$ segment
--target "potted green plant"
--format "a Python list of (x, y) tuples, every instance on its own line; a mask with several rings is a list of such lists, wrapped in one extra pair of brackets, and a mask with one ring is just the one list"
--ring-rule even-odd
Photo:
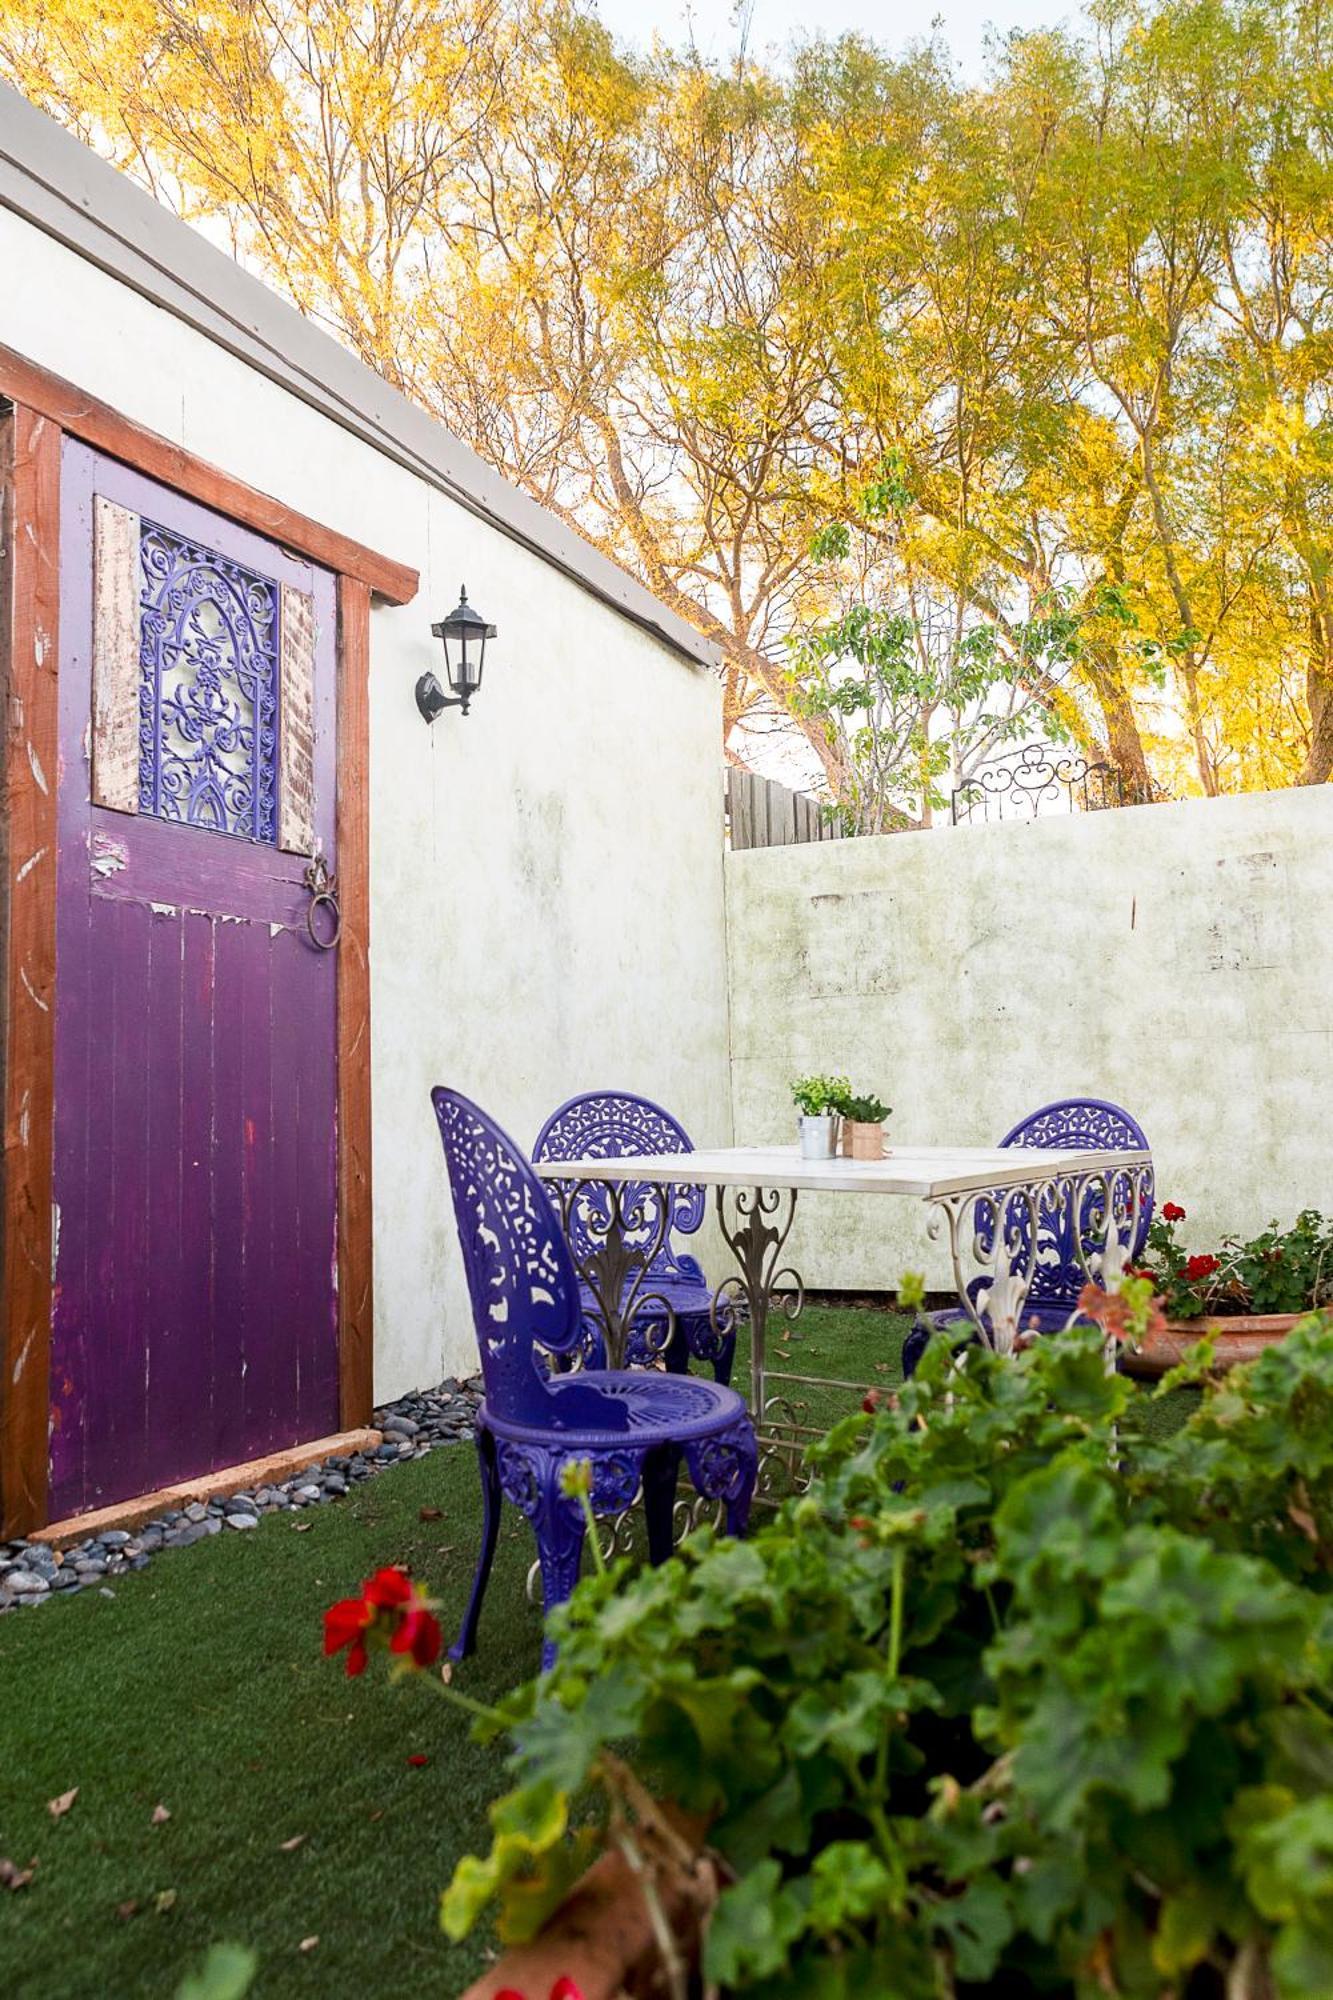
[(818, 1161), (832, 1159), (836, 1151), (840, 1107), (848, 1098), (849, 1086), (847, 1077), (810, 1075), (794, 1080), (791, 1087), (793, 1099), (800, 1113), (799, 1132), (801, 1157)]
[(1227, 1367), (1255, 1359), (1265, 1348), (1282, 1339), (1302, 1315), (1333, 1301), (1333, 1227), (1316, 1210), (1303, 1211), (1288, 1230), (1274, 1222), (1252, 1240), (1224, 1237), (1216, 1252), (1189, 1253), (1177, 1238), (1178, 1226), (1188, 1219), (1183, 1206), (1167, 1200), (1153, 1220), (1140, 1273), (1152, 1281), (1166, 1315), (1165, 1326), (1125, 1361), (1131, 1372), (1152, 1378), (1175, 1366), (1189, 1345), (1206, 1336), (1213, 1342), (1215, 1366)]
[(884, 1124), (892, 1109), (873, 1095), (853, 1096), (847, 1098), (841, 1108), (844, 1122), (843, 1152), (852, 1159), (865, 1161), (881, 1159), (885, 1155)]
[[(491, 1808), (491, 1851), (462, 1860), (441, 1905), (446, 1935), (460, 1939), (497, 1910), (500, 1937), (518, 1948), (474, 1989), (475, 2000), (577, 1986), (591, 2000), (650, 1987), (610, 1929), (630, 1914), (624, 1889), (601, 1917), (598, 1962), (572, 1956), (595, 1935), (594, 1879), (541, 1931), (593, 1855), (627, 1860), (666, 1968), (656, 1990), (741, 1996), (894, 1995), (896, 2000), (957, 2000), (982, 1994), (1153, 1996), (1152, 2000), (1326, 2000), (1330, 1962), (1328, 1761), (1333, 1744), (1326, 1561), (1333, 1529), (1333, 1431), (1318, 1419), (1333, 1394), (1333, 1315), (1322, 1315), (1224, 1385), (1198, 1377), (1199, 1402), (1180, 1428), (1163, 1428), (1161, 1396), (1105, 1372), (1099, 1328), (1045, 1335), (1014, 1358), (973, 1347), (963, 1366), (938, 1342), (909, 1383), (873, 1415), (845, 1418), (813, 1452), (811, 1488), (760, 1520), (745, 1543), (695, 1536), (659, 1571), (620, 1562), (584, 1578), (557, 1619), (557, 1665), (488, 1716), (471, 1702), (481, 1740), (513, 1739), (509, 1793)], [(661, 1800), (706, 1822), (707, 1848), (669, 1823)]]

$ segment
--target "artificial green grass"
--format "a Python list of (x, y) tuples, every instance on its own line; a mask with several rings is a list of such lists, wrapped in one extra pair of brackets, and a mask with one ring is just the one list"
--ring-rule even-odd
[[(857, 1307), (809, 1303), (793, 1322), (775, 1314), (769, 1321), (766, 1355), (768, 1370), (829, 1377), (889, 1390), (902, 1382), (902, 1347), (913, 1319), (877, 1305)], [(823, 1430), (861, 1405), (858, 1392), (786, 1384), (770, 1379), (769, 1395), (784, 1398), (797, 1424)], [(1199, 1400), (1197, 1391), (1176, 1391), (1163, 1398), (1153, 1397), (1150, 1385), (1141, 1390), (1147, 1399), (1147, 1429), (1156, 1435), (1168, 1435), (1182, 1424)], [(732, 1381), (748, 1397), (750, 1385), (748, 1332), (741, 1330)]]
[[(865, 1386), (893, 1387), (902, 1381), (901, 1350), (913, 1319), (880, 1307), (830, 1306), (811, 1302), (794, 1321), (776, 1313), (769, 1322), (766, 1346), (767, 1370), (830, 1377)], [(825, 1389), (770, 1380), (769, 1395), (782, 1398), (798, 1425), (824, 1429), (859, 1407), (863, 1390)], [(749, 1398), (750, 1368), (748, 1329), (741, 1329), (732, 1381)]]
[[(211, 1941), (237, 1939), (260, 1954), (256, 1996), (346, 1996), (387, 1983), (446, 1997), (459, 1995), (486, 1962), (484, 1935), (452, 1948), (438, 1929), (438, 1896), (461, 1852), (486, 1850), (485, 1805), (504, 1788), (500, 1752), (471, 1743), (466, 1719), (422, 1685), (388, 1685), (383, 1655), (355, 1682), (321, 1655), (321, 1612), (381, 1563), (402, 1562), (432, 1586), (448, 1633), (458, 1626), (475, 1558), (480, 1509), (475, 1454), (466, 1443), (392, 1469), (336, 1504), (265, 1518), (254, 1532), (223, 1532), (116, 1581), (114, 1600), (89, 1591), (0, 1619), (0, 1854), (37, 1871), (28, 1889), (0, 1893), (0, 1966), (8, 1995), (38, 2000), (77, 1996), (168, 1996)], [(537, 1671), (541, 1620), (522, 1589), (533, 1546), (527, 1524), (508, 1508), (475, 1658), (459, 1669), (456, 1684), (483, 1701)], [(77, 1785), (79, 1795), (68, 1814), (53, 1821), (46, 1803)], [(422, 1507), (441, 1509), (440, 1521), (420, 1522)], [(172, 1817), (152, 1824), (159, 1803)]]
[[(212, 1941), (237, 1939), (259, 1952), (259, 2000), (318, 1994), (328, 2000), (399, 1982), (453, 2000), (481, 1970), (490, 1941), (483, 1935), (451, 1948), (437, 1928), (438, 1896), (461, 1853), (487, 1848), (486, 1805), (505, 1788), (501, 1752), (472, 1744), (464, 1719), (421, 1685), (388, 1685), (381, 1655), (357, 1682), (321, 1656), (321, 1612), (382, 1563), (403, 1562), (439, 1597), (446, 1632), (456, 1631), (470, 1582), (481, 1518), (474, 1453), (463, 1444), (394, 1468), (333, 1505), (265, 1518), (255, 1532), (223, 1532), (114, 1582), (114, 1599), (90, 1590), (0, 1619), (0, 1855), (37, 1870), (28, 1889), (0, 1893), (0, 1961), (9, 2000), (167, 1996)], [(771, 1365), (890, 1387), (899, 1380), (907, 1320), (884, 1311), (810, 1306), (786, 1339), (779, 1318), (770, 1325)], [(541, 1620), (523, 1592), (533, 1548), (527, 1525), (507, 1507), (476, 1657), (460, 1668), (455, 1685), (485, 1702), (537, 1670)], [(859, 1404), (855, 1392), (790, 1389), (799, 1422), (825, 1426)], [(1157, 1405), (1163, 1429), (1184, 1419), (1188, 1397)], [(74, 1807), (55, 1821), (46, 1804), (77, 1785)], [(748, 1346), (742, 1334), (734, 1380), (748, 1390)], [(159, 1803), (172, 1817), (152, 1824)]]

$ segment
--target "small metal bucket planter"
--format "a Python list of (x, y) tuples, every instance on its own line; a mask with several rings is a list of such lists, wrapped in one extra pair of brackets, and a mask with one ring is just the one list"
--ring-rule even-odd
[(841, 1121), (836, 1114), (830, 1113), (816, 1116), (802, 1115), (799, 1121), (800, 1149), (802, 1159), (809, 1160), (831, 1160), (836, 1157), (838, 1130)]

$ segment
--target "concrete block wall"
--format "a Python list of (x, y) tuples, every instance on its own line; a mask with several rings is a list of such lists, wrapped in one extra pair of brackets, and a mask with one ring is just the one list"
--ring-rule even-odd
[[(1255, 1229), (1311, 1205), (1333, 1213), (1333, 987), (1326, 936), (1333, 895), (1333, 788), (1323, 787), (728, 855), (726, 863), (733, 1114), (736, 1144), (794, 1137), (788, 1080), (804, 1070), (843, 1071), (894, 1106), (889, 1135), (905, 1143), (992, 1144), (1024, 1113), (1066, 1094), (1094, 1094), (1124, 1103), (1142, 1122), (1154, 1148), (1159, 1191), (1187, 1207), (1192, 1242)], [(943, 1288), (948, 1270), (915, 1205), (866, 1197), (803, 1197), (792, 1246), (807, 1283), (832, 1287), (888, 1287), (909, 1266)]]

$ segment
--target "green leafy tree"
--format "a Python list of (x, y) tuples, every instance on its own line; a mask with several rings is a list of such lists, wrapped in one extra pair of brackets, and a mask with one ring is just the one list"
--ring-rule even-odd
[(932, 577), (907, 469), (896, 452), (888, 457), (881, 476), (858, 494), (855, 523), (834, 522), (815, 538), (811, 552), (834, 603), (832, 615), (797, 632), (791, 643), (791, 706), (820, 722), (836, 743), (844, 788), (831, 806), (849, 833), (879, 832), (910, 824), (926, 825), (999, 749), (1029, 736), (1066, 741), (1069, 732), (1057, 697), (1079, 652), (1078, 622), (1055, 592), (1028, 618), (999, 620), (976, 609), (960, 590), (948, 595)]

